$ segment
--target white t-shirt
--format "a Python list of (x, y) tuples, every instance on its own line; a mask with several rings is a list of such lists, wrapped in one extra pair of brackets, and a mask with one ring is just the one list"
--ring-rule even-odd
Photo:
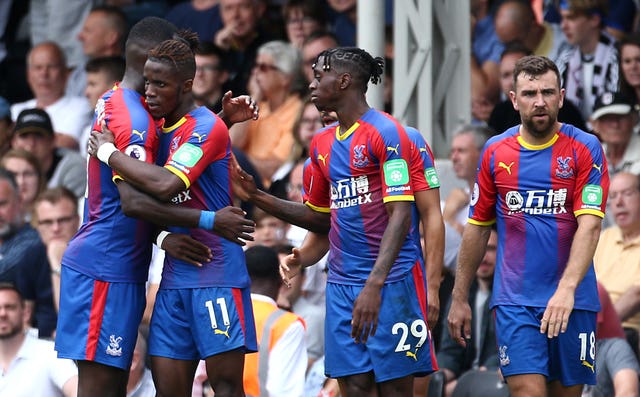
[[(88, 100), (84, 97), (68, 96), (64, 96), (54, 103), (48, 106), (44, 109), (48, 114), (51, 119), (54, 131), (60, 133), (72, 136), (79, 142), (84, 128), (91, 122), (93, 115), (93, 111), (90, 107)], [(36, 108), (36, 98), (27, 101), (14, 104), (11, 107), (11, 112), (12, 120), (16, 121), (18, 116), (22, 110)]]
[(0, 396), (22, 397), (45, 396), (50, 397), (63, 396), (62, 389), (66, 382), (77, 376), (77, 367), (72, 360), (57, 358), (53, 342), (43, 340), (27, 335), (23, 344), (17, 355), (5, 373), (0, 374)]

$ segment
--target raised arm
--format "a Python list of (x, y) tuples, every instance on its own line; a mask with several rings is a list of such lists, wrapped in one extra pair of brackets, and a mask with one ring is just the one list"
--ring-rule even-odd
[[(161, 202), (139, 191), (123, 180), (119, 180), (117, 185), (121, 200), (121, 205), (125, 215), (142, 219), (160, 226), (174, 226), (194, 228), (202, 227), (201, 220), (204, 213), (209, 212)], [(244, 212), (238, 208), (229, 206), (216, 211), (212, 230), (220, 236), (240, 245), (245, 245), (244, 240), (252, 241), (253, 237), (249, 234), (254, 232), (254, 222), (244, 217)]]

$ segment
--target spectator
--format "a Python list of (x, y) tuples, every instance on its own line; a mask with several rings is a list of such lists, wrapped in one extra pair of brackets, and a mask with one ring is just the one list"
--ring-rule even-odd
[(251, 245), (261, 245), (272, 248), (278, 245), (284, 244), (286, 241), (285, 237), (289, 224), (258, 208), (254, 210), (254, 218), (255, 224), (254, 241)]
[(11, 284), (2, 281), (0, 285), (0, 318), (3, 324), (0, 328), (0, 367), (2, 371), (2, 381), (0, 385), (0, 395), (15, 397), (54, 396), (75, 397), (77, 393), (77, 368), (72, 360), (57, 358), (52, 342), (37, 339), (27, 334), (24, 325), (29, 313), (19, 290)]
[(606, 290), (602, 285), (598, 282), (598, 293), (601, 304), (601, 309), (597, 316), (596, 335), (596, 344), (595, 348), (597, 352), (595, 365), (597, 381), (595, 386), (585, 386), (586, 395), (593, 397), (626, 396), (638, 397), (638, 378), (640, 367), (633, 351), (625, 339), (625, 335), (616, 311)]
[(494, 105), (498, 102), (499, 94), (499, 71), (498, 66), (501, 54), (504, 48), (496, 35), (494, 23), (494, 7), (496, 2), (492, 0), (471, 0), (472, 43), (471, 66), (471, 102), (472, 116), (477, 120), (487, 120)]
[(215, 113), (219, 113), (222, 109), (223, 86), (228, 79), (230, 74), (225, 64), (223, 51), (210, 42), (200, 42), (199, 46), (196, 50), (195, 54), (196, 68), (196, 73), (193, 81), (192, 92), (195, 101), (198, 106), (206, 106)]
[(607, 91), (616, 92), (618, 83), (618, 54), (615, 44), (615, 39), (604, 31), (602, 17), (607, 11), (606, 0), (589, 1), (585, 0), (567, 0), (560, 3), (560, 10), (562, 18), (561, 27), (566, 36), (568, 42), (575, 47), (564, 52), (556, 60), (565, 92), (565, 98), (571, 101), (579, 108), (584, 119), (588, 120), (591, 115), (596, 98)]
[(56, 317), (52, 295), (51, 277), (44, 246), (37, 233), (31, 226), (23, 221), (20, 199), (15, 180), (8, 171), (0, 168), (0, 200), (3, 204), (0, 209), (0, 281), (14, 283), (27, 302), (27, 307), (32, 325), (39, 330), (39, 337), (51, 337), (56, 325)]
[(79, 67), (74, 68), (67, 82), (66, 91), (68, 95), (79, 96), (86, 95), (85, 90), (87, 84), (86, 67), (87, 63), (93, 59), (104, 57), (124, 57), (124, 45), (127, 34), (128, 28), (126, 16), (120, 7), (104, 5), (93, 8), (84, 21), (82, 29), (78, 35), (78, 39), (82, 44), (82, 48), (85, 59)]
[(339, 42), (340, 46), (347, 47), (351, 47), (356, 45), (356, 33), (357, 11), (357, 0), (327, 0), (328, 5), (335, 14), (332, 19), (332, 30)]
[(199, 40), (203, 42), (213, 42), (215, 35), (223, 26), (220, 11), (219, 0), (191, 0), (189, 1), (182, 1), (172, 7), (167, 13), (165, 19), (173, 23), (178, 29), (188, 29), (198, 34)]
[(78, 149), (78, 141), (83, 127), (89, 123), (91, 116), (91, 110), (86, 99), (78, 96), (65, 96), (65, 87), (68, 75), (64, 54), (59, 46), (52, 42), (44, 42), (32, 48), (27, 59), (27, 80), (34, 95), (33, 99), (11, 105), (12, 120), (16, 120), (22, 110), (36, 108), (44, 109), (49, 115), (55, 132), (55, 142), (56, 146)]
[(10, 150), (12, 137), (13, 123), (12, 121), (9, 102), (4, 98), (0, 96), (0, 157), (9, 150)]
[(640, 33), (634, 33), (623, 38), (618, 42), (618, 46), (620, 53), (620, 68), (619, 72), (620, 84), (620, 92), (633, 101), (634, 105), (640, 104)]
[[(519, 114), (515, 109), (512, 101), (509, 92), (514, 90), (513, 85), (513, 73), (517, 60), (532, 53), (524, 45), (519, 42), (513, 42), (506, 45), (505, 50), (501, 56), (500, 67), (500, 82), (503, 95), (506, 99), (495, 106), (489, 118), (488, 124), (496, 133), (502, 133), (507, 129), (521, 123), (521, 119)], [(562, 108), (560, 108), (558, 116), (559, 121), (571, 124), (583, 130), (588, 130), (580, 112), (572, 102), (565, 99)]]
[(640, 328), (640, 276), (640, 212), (640, 182), (637, 175), (626, 172), (620, 172), (612, 177), (609, 191), (610, 211), (616, 224), (603, 230), (594, 255), (594, 264), (597, 277), (609, 294), (622, 323), (627, 339), (638, 357), (638, 332)]
[(599, 136), (603, 144), (610, 175), (622, 171), (626, 171), (636, 174), (640, 173), (640, 136), (633, 133), (633, 128), (637, 121), (638, 116), (630, 99), (618, 93), (605, 92), (597, 99), (591, 119), (594, 130)]
[(275, 300), (282, 284), (279, 274), (279, 260), (274, 250), (263, 246), (253, 246), (246, 251), (247, 268), (251, 279), (251, 297), (259, 348), (258, 353), (245, 356), (244, 379), (244, 388), (247, 395), (267, 395), (275, 397), (303, 397), (305, 374), (307, 366), (307, 356), (305, 342), (305, 328), (304, 321), (296, 315), (277, 308)]
[(492, 290), (493, 278), (496, 261), (496, 253), (498, 237), (496, 230), (491, 230), (485, 254), (476, 272), (475, 280), (471, 288), (469, 296), (469, 304), (472, 309), (471, 340), (465, 348), (459, 345), (452, 339), (446, 327), (444, 327), (441, 339), (440, 348), (437, 354), (437, 361), (440, 368), (444, 373), (446, 382), (445, 389), (445, 396), (451, 396), (458, 379), (466, 371), (479, 369), (496, 371), (498, 367), (498, 352), (496, 348), (495, 329), (491, 309), (489, 305)]
[(451, 151), (450, 156), (453, 168), (457, 177), (467, 182), (467, 185), (465, 189), (456, 188), (452, 189), (445, 201), (443, 211), (443, 219), (448, 227), (451, 227), (461, 235), (467, 220), (470, 196), (474, 189), (477, 165), (482, 149), (488, 138), (492, 135), (492, 131), (485, 127), (468, 125), (465, 125), (455, 132), (451, 144)]
[(300, 71), (300, 56), (299, 51), (289, 44), (282, 41), (273, 41), (263, 45), (259, 48), (252, 78), (255, 82), (256, 88), (251, 89), (251, 95), (258, 101), (260, 109), (260, 119), (252, 120), (234, 125), (230, 130), (233, 145), (243, 150), (256, 168), (266, 186), (270, 185), (274, 173), (286, 160), (293, 145), (293, 124), (302, 106), (302, 102), (296, 91), (295, 83)]
[(327, 16), (324, 2), (320, 0), (287, 0), (282, 9), (286, 30), (287, 38), (290, 44), (296, 48), (301, 49), (304, 42), (313, 32), (327, 29)]
[(527, 0), (506, 0), (497, 9), (495, 20), (495, 27), (496, 33), (501, 42), (507, 45), (512, 42), (517, 41), (522, 42), (526, 48), (534, 54), (545, 56), (555, 61), (559, 55), (571, 47), (568, 43), (560, 25), (547, 22), (538, 23), (532, 8), (531, 2)]
[(223, 24), (223, 28), (219, 30), (214, 39), (214, 43), (225, 51), (225, 59), (228, 63), (229, 69), (232, 73), (225, 87), (225, 91), (232, 90), (235, 95), (247, 93), (247, 87), (255, 61), (258, 48), (263, 44), (271, 40), (268, 34), (258, 25), (265, 12), (265, 3), (261, 0), (220, 0), (220, 11)]
[(82, 27), (82, 22), (88, 14), (93, 6), (99, 3), (101, 0), (93, 0), (75, 1), (71, 2), (64, 0), (30, 0), (29, 14), (30, 18), (29, 23), (32, 45), (37, 47), (40, 43), (50, 40), (56, 42), (64, 52), (69, 68), (81, 67), (82, 61), (82, 50), (76, 38)]
[(0, 165), (13, 174), (19, 189), (21, 204), (21, 209), (25, 221), (30, 221), (34, 202), (39, 193), (44, 189), (45, 181), (38, 161), (33, 154), (21, 149), (12, 149), (3, 156), (0, 161)]
[(310, 34), (303, 43), (302, 48), (302, 70), (308, 84), (313, 80), (313, 71), (312, 66), (320, 53), (328, 49), (338, 47), (338, 43), (336, 37), (331, 33), (323, 31), (317, 31)]
[(131, 368), (130, 367), (127, 388), (127, 393), (126, 397), (156, 397), (156, 390), (153, 381), (151, 371), (146, 367), (147, 347), (147, 341), (144, 335), (140, 332), (138, 332)]
[(74, 192), (77, 198), (84, 195), (86, 179), (86, 161), (76, 152), (63, 148), (55, 148), (51, 121), (47, 113), (40, 109), (25, 109), (18, 116), (15, 126), (12, 146), (16, 149), (23, 149), (30, 152), (36, 157), (45, 176), (47, 187), (63, 186)]
[[(85, 71), (86, 87), (84, 91), (84, 96), (88, 99), (91, 109), (95, 109), (98, 101), (103, 94), (115, 85), (115, 83), (121, 80), (124, 74), (125, 64), (124, 58), (117, 56), (101, 57), (90, 59), (86, 64), (84, 68)], [(92, 120), (85, 127), (79, 139), (79, 151), (82, 156), (86, 155), (87, 144), (92, 128)]]
[(78, 230), (80, 222), (77, 199), (72, 192), (63, 187), (46, 189), (37, 198), (34, 204), (32, 224), (36, 229), (46, 249), (46, 253), (51, 274), (51, 282), (54, 306), (58, 311), (60, 291), (60, 277), (62, 258), (68, 243)]

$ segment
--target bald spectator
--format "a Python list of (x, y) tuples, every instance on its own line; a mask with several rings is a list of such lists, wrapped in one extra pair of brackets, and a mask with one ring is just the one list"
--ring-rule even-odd
[(602, 231), (594, 256), (594, 266), (598, 280), (605, 288), (609, 294), (624, 328), (627, 339), (637, 355), (639, 350), (638, 343), (638, 333), (640, 329), (640, 181), (638, 175), (627, 172), (620, 172), (611, 178), (609, 193), (609, 210), (616, 224)]
[(558, 24), (554, 24), (544, 21), (542, 24), (537, 22), (530, 0), (506, 0), (499, 7), (496, 13), (495, 20), (495, 28), (497, 36), (503, 43), (507, 44), (516, 41), (523, 43), (526, 48), (534, 54), (545, 56), (555, 61), (559, 55), (571, 47), (566, 40), (561, 28)]
[(64, 186), (73, 192), (78, 198), (84, 195), (86, 180), (86, 160), (76, 152), (65, 148), (55, 148), (53, 130), (48, 113), (41, 109), (25, 109), (18, 115), (15, 125), (12, 147), (16, 149), (23, 149), (30, 152), (38, 159), (48, 187)]
[(86, 80), (86, 63), (92, 59), (103, 57), (123, 57), (124, 53), (124, 44), (127, 36), (128, 28), (126, 16), (120, 7), (104, 5), (93, 8), (84, 21), (82, 29), (76, 38), (82, 43), (82, 49), (84, 56), (83, 63), (74, 68), (67, 83), (66, 89), (67, 95), (72, 95), (81, 96), (85, 94)]
[(44, 109), (51, 119), (55, 133), (55, 146), (65, 147), (77, 150), (82, 128), (90, 121), (92, 113), (86, 98), (77, 96), (65, 96), (65, 87), (68, 75), (65, 56), (60, 47), (52, 42), (44, 42), (32, 48), (27, 57), (27, 79), (31, 89), (34, 94), (34, 98), (24, 102), (13, 104), (11, 108), (12, 119), (15, 121), (22, 110), (34, 108)]

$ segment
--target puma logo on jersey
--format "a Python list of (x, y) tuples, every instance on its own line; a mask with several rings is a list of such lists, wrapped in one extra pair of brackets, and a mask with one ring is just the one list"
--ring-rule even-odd
[(406, 351), (406, 356), (409, 357), (413, 358), (415, 362), (416, 360), (417, 362), (417, 356), (414, 352), (408, 351)]
[(391, 151), (395, 153), (397, 155), (399, 155), (398, 148), (399, 150), (399, 144), (395, 144), (397, 145), (395, 147), (387, 146), (387, 151)]
[(593, 164), (592, 167), (596, 169), (596, 171), (597, 169), (599, 173), (602, 173), (601, 167), (602, 169), (602, 164), (598, 165), (597, 164)]
[(328, 158), (329, 154), (324, 155), (320, 154), (317, 155), (317, 160), (322, 161), (323, 165), (327, 166), (326, 165), (326, 161)]
[(192, 135), (193, 136), (197, 138), (199, 143), (201, 143), (206, 137), (206, 133), (201, 135), (202, 134), (196, 133), (198, 132), (193, 132)]
[(591, 369), (592, 373), (594, 373), (594, 365), (590, 363), (585, 360), (582, 360), (581, 364)]
[(498, 165), (501, 168), (505, 168), (503, 169), (507, 170), (508, 174), (511, 175), (511, 166), (515, 163), (513, 162), (512, 162), (508, 165), (507, 166), (504, 162), (500, 161)]
[(217, 334), (223, 335), (227, 337), (227, 339), (230, 339), (228, 332), (230, 326), (227, 326), (226, 330), (223, 331), (219, 329), (215, 329), (214, 332), (215, 335), (219, 335)]
[(142, 132), (139, 131), (134, 129), (133, 131), (132, 129), (132, 134), (135, 135), (139, 136), (141, 140), (144, 140), (144, 135), (146, 131), (142, 131)]
[(426, 147), (420, 147), (419, 150), (419, 152), (427, 152), (427, 151)]

